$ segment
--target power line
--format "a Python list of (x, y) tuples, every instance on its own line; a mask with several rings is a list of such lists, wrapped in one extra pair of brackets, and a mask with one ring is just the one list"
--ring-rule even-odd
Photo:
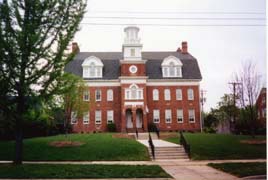
[(239, 11), (241, 12), (235, 11), (216, 11), (164, 11), (166, 12), (162, 11), (88, 11), (91, 13), (115, 13), (132, 14), (261, 14), (265, 15), (267, 13), (263, 12), (245, 11), (246, 12)]
[(188, 17), (184, 18), (185, 17), (128, 17), (112, 16), (86, 16), (83, 18), (94, 19), (154, 19), (171, 20), (266, 20), (266, 18), (234, 18), (218, 18), (196, 17), (192, 18)]
[(87, 23), (85, 22), (80, 24), (85, 25), (98, 25), (103, 26), (101, 25), (108, 26), (183, 26), (187, 27), (196, 26), (211, 26), (219, 27), (223, 26), (238, 27), (238, 26), (245, 27), (250, 26), (254, 27), (259, 27), (266, 26), (266, 24), (158, 24), (140, 23), (133, 24), (123, 23)]

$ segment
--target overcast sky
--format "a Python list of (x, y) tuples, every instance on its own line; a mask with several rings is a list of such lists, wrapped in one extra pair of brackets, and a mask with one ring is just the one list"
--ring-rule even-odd
[[(258, 70), (263, 77), (262, 82), (266, 86), (266, 40), (265, 19), (265, 0), (204, 0), (200, 1), (196, 0), (144, 0), (88, 0), (87, 12), (81, 25), (81, 29), (76, 35), (74, 41), (78, 42), (81, 51), (121, 51), (124, 36), (123, 29), (129, 24), (136, 24), (140, 29), (139, 35), (143, 44), (143, 51), (174, 51), (181, 45), (181, 41), (188, 41), (188, 47), (189, 51), (198, 61), (203, 78), (201, 84), (201, 88), (207, 91), (206, 95), (207, 101), (205, 105), (206, 110), (215, 107), (221, 96), (225, 93), (230, 93), (230, 87), (227, 82), (231, 81), (232, 73), (240, 69), (242, 61), (250, 60), (257, 63)], [(140, 19), (121, 19), (125, 17), (137, 17)], [(94, 25), (96, 24), (118, 24), (116, 25)], [(148, 26), (148, 24), (156, 24), (152, 26)], [(167, 23), (170, 26), (162, 26)], [(99, 18), (101, 17), (111, 17), (109, 18)], [(230, 18), (236, 18), (231, 20)]]

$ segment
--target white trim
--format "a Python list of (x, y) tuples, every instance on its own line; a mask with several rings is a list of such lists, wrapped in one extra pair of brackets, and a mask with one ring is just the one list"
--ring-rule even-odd
[(146, 86), (194, 86), (199, 85), (199, 82), (169, 82), (166, 81), (162, 82), (148, 82), (147, 81)]
[(133, 79), (123, 79), (122, 81), (121, 79), (121, 84), (135, 84), (133, 83), (138, 84), (146, 84), (146, 79), (135, 79), (137, 80)]
[(182, 66), (183, 65), (180, 59), (172, 55), (169, 56), (165, 58), (164, 59), (162, 63), (161, 62), (161, 66), (169, 66), (169, 63), (172, 62), (173, 62), (175, 66)]
[(142, 105), (143, 107), (144, 103), (143, 102), (139, 102), (138, 100), (138, 102), (136, 101), (132, 102), (134, 101), (127, 101), (129, 102), (125, 102), (125, 106), (130, 106), (128, 105), (134, 106), (134, 107), (138, 105)]
[(125, 60), (120, 60), (120, 64), (144, 64), (148, 61), (146, 60), (137, 60), (123, 59)]
[(104, 82), (106, 81), (100, 82), (88, 81), (84, 84), (86, 84), (86, 86), (91, 87), (101, 87), (112, 86), (110, 87), (114, 86), (113, 87), (122, 85), (119, 83), (121, 82), (106, 82), (108, 81)]

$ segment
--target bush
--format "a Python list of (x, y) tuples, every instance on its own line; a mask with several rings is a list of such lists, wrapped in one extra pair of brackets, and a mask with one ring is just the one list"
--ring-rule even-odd
[(216, 133), (216, 130), (214, 128), (210, 127), (206, 127), (202, 130), (206, 133)]
[(108, 125), (107, 123), (107, 128), (109, 132), (116, 132), (116, 127), (115, 123), (109, 123)]

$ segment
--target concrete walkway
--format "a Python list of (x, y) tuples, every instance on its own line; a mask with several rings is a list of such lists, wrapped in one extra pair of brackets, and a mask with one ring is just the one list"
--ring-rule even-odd
[[(180, 147), (182, 146), (174, 143), (173, 143), (162, 140), (156, 139), (158, 140), (154, 139), (153, 142), (154, 146), (157, 147)], [(139, 142), (142, 144), (143, 144), (147, 147), (149, 147), (149, 145), (148, 140), (136, 140)]]

